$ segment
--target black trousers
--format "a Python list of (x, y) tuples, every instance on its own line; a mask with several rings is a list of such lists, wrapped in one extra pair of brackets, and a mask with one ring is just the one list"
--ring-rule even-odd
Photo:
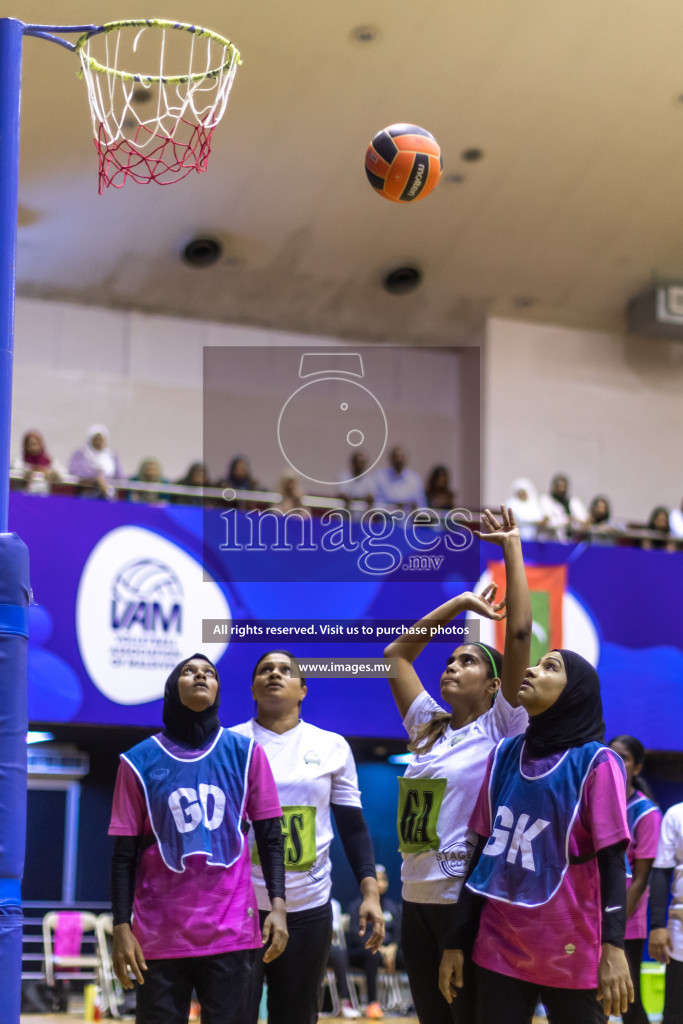
[(341, 1000), (349, 999), (350, 995), (347, 976), (350, 966), (348, 951), (333, 944), (332, 944), (329, 951), (328, 962), (328, 966), (333, 970), (335, 977), (339, 996)]
[[(377, 1001), (377, 978), (379, 970), (384, 964), (380, 953), (374, 953), (370, 950), (364, 948), (360, 950), (355, 950), (348, 955), (351, 965), (361, 968), (366, 975), (368, 1002), (371, 1003)], [(404, 970), (404, 963), (400, 948), (397, 953), (396, 964), (396, 970)]]
[(671, 959), (666, 967), (665, 984), (665, 1003), (662, 1024), (683, 1024), (683, 962)]
[[(257, 982), (250, 1016), (242, 1021), (257, 1021), (262, 984), (265, 977), (268, 987), (268, 1024), (313, 1024), (317, 1021), (322, 978), (327, 964), (332, 934), (332, 922), (331, 903), (286, 915), (289, 938), (285, 952), (269, 964), (263, 964), (261, 957), (256, 966)], [(260, 912), (261, 925), (265, 920), (267, 912)]]
[(640, 972), (645, 939), (625, 939), (625, 951), (629, 964), (634, 990), (635, 998), (628, 1011), (622, 1015), (623, 1024), (649, 1024), (649, 1018), (642, 1004), (640, 988)]
[(404, 900), (401, 925), (401, 947), (414, 1005), (420, 1024), (475, 1024), (475, 989), (470, 961), (465, 963), (464, 987), (450, 1005), (439, 991), (439, 966), (453, 910), (453, 905), (411, 903)]
[(148, 971), (143, 972), (144, 984), (137, 987), (136, 1024), (187, 1024), (192, 993), (194, 988), (201, 1005), (202, 1024), (244, 1024), (249, 1018), (250, 1008), (253, 1002), (257, 960), (262, 954), (259, 948), (198, 957), (147, 960)]
[(601, 1004), (596, 1001), (596, 990), (574, 989), (541, 986), (487, 970), (475, 965), (475, 973), (477, 992), (477, 1024), (531, 1024), (536, 1006), (540, 1000), (545, 1007), (550, 1024), (605, 1024), (606, 1020)]

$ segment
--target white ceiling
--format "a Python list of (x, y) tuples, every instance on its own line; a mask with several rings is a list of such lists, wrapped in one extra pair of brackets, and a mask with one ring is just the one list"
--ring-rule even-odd
[[(65, 24), (157, 16), (203, 24), (235, 41), (243, 56), (226, 115), (216, 134), (209, 170), (170, 187), (128, 185), (97, 196), (97, 167), (85, 90), (74, 54), (34, 37), (24, 41), (18, 293), (362, 339), (444, 344), (474, 337), (487, 313), (619, 330), (627, 301), (655, 278), (683, 279), (683, 2), (675, 0), (424, 0), (420, 5), (404, 0), (198, 0), (61, 0), (60, 4), (14, 0), (7, 14), (33, 24), (54, 18)], [(444, 178), (433, 194), (413, 205), (395, 205), (375, 195), (364, 177), (364, 149), (377, 130), (396, 121), (419, 123), (437, 136), (444, 156)], [(224, 257), (210, 269), (187, 268), (178, 255), (187, 241), (209, 233), (223, 242)], [(423, 284), (411, 295), (388, 295), (380, 284), (386, 271), (411, 262), (423, 270)], [(354, 28), (370, 25), (377, 30), (376, 40), (363, 44), (351, 38)], [(480, 147), (484, 159), (467, 163), (461, 153)]]

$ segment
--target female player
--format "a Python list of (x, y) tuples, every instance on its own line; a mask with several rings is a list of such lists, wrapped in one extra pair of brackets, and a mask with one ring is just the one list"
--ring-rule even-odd
[[(218, 719), (219, 681), (215, 667), (203, 655), (195, 655), (176, 666), (166, 681), (163, 712), (164, 732), (141, 742), (121, 757), (109, 832), (117, 837), (112, 867), (113, 939), (113, 967), (123, 988), (133, 988), (129, 968), (139, 983), (136, 1016), (137, 1024), (187, 1024), (193, 987), (200, 999), (204, 1024), (244, 1024), (248, 1019), (259, 951), (266, 944), (265, 961), (278, 957), (286, 945), (283, 849), (280, 821), (281, 810), (267, 758), (255, 743), (222, 728)], [(260, 932), (243, 827), (245, 814), (252, 820), (273, 909)]]
[[(313, 1024), (317, 1020), (321, 979), (326, 967), (332, 935), (330, 846), (333, 836), (330, 813), (332, 809), (339, 834), (363, 896), (359, 920), (361, 934), (365, 934), (367, 922), (372, 922), (372, 933), (366, 946), (376, 951), (384, 937), (384, 921), (379, 897), (372, 846), (362, 811), (354, 760), (348, 744), (342, 736), (316, 727), (300, 719), (300, 709), (307, 692), (305, 679), (298, 676), (291, 653), (277, 649), (261, 656), (253, 672), (252, 691), (256, 705), (256, 717), (233, 728), (237, 732), (256, 740), (265, 750), (272, 769), (283, 810), (282, 828), (285, 840), (287, 923), (290, 938), (285, 956), (265, 964), (265, 976), (268, 987), (268, 1024)], [(253, 857), (252, 877), (262, 918), (266, 918), (271, 904), (258, 858)], [(256, 1021), (259, 1000), (257, 995), (250, 1020)]]
[(488, 753), (502, 737), (523, 732), (527, 723), (526, 713), (515, 698), (529, 657), (532, 619), (519, 535), (513, 515), (502, 508), (502, 526), (487, 512), (487, 540), (503, 547), (506, 567), (508, 615), (504, 660), (495, 649), (481, 643), (464, 643), (450, 654), (440, 681), (441, 699), (448, 712), (426, 692), (412, 664), (429, 641), (429, 629), (447, 625), (458, 614), (467, 609), (493, 619), (502, 619), (504, 602), (495, 604), (495, 585), (486, 589), (481, 597), (469, 592), (456, 596), (427, 615), (385, 650), (385, 657), (396, 658), (396, 675), (389, 682), (410, 741), (412, 756), (403, 778), (399, 780), (399, 846), (402, 853), (403, 910), (401, 944), (416, 1012), (421, 1024), (469, 1024), (474, 1020), (473, 985), (466, 985), (464, 997), (449, 1007), (439, 990), (439, 965), (454, 901), (458, 899), (476, 839), (467, 826), (484, 775)]
[(645, 757), (643, 745), (638, 739), (629, 735), (621, 735), (610, 741), (610, 746), (623, 760), (626, 773), (626, 809), (631, 841), (628, 848), (627, 855), (631, 871), (631, 879), (627, 881), (625, 951), (629, 962), (634, 991), (634, 1002), (622, 1017), (624, 1024), (648, 1024), (649, 1019), (641, 1001), (640, 990), (640, 974), (644, 943), (648, 933), (647, 917), (648, 885), (652, 864), (656, 855), (662, 816), (645, 781), (641, 776)]
[(650, 919), (649, 951), (652, 958), (666, 965), (664, 1015), (661, 1024), (682, 1024), (683, 1020), (683, 803), (679, 803), (668, 808), (663, 817), (657, 853), (653, 867), (650, 900)]
[(554, 1024), (591, 1024), (606, 1019), (597, 1000), (602, 1000), (605, 1014), (625, 1012), (634, 992), (623, 947), (626, 915), (625, 851), (629, 836), (625, 806), (624, 770), (620, 759), (601, 742), (604, 732), (599, 679), (593, 667), (579, 655), (566, 650), (553, 650), (527, 670), (517, 696), (531, 718), (525, 735), (503, 740), (492, 752), (470, 824), (479, 837), (468, 881), (455, 911), (439, 974), (443, 997), (458, 1002), (464, 953), (474, 940), (478, 1024), (530, 1024), (540, 998)]

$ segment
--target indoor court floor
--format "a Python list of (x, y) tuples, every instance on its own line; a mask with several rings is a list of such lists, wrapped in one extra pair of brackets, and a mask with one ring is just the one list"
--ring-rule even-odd
[[(21, 1024), (70, 1024), (70, 1022), (83, 1021), (84, 1019), (82, 1013), (69, 1013), (67, 1014), (59, 1014), (39, 1015), (29, 1014), (21, 1016)], [(386, 1013), (384, 1019), (392, 1024), (418, 1024), (416, 1017), (397, 1017)], [(534, 1024), (547, 1024), (546, 1018), (534, 1018)], [(321, 1020), (342, 1021), (342, 1017), (332, 1018), (318, 1018)], [(361, 1018), (362, 1022), (367, 1018)], [(133, 1018), (127, 1018), (129, 1021)]]

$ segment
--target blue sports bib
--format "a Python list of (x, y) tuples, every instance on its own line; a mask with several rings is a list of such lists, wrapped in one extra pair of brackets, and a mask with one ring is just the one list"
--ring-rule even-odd
[(639, 821), (645, 816), (655, 810), (659, 810), (658, 805), (643, 794), (638, 791), (627, 803), (627, 820), (630, 834), (633, 839), (635, 836), (635, 829)]
[(606, 748), (596, 741), (565, 751), (553, 768), (535, 779), (522, 774), (521, 759), (525, 736), (503, 739), (496, 748), (489, 786), (489, 798), (492, 832), (468, 885), (472, 890), (490, 898), (514, 904), (532, 907), (546, 904), (558, 890), (569, 863), (569, 834), (579, 808), (586, 778), (598, 754)]
[(238, 859), (243, 848), (244, 836), (241, 828), (247, 789), (247, 779), (254, 741), (221, 727), (213, 745), (195, 758), (181, 759), (168, 752), (155, 736), (145, 740), (121, 756), (135, 772), (143, 787), (150, 819), (164, 862), (173, 872), (185, 871), (185, 857), (203, 854), (208, 864), (229, 867)]

